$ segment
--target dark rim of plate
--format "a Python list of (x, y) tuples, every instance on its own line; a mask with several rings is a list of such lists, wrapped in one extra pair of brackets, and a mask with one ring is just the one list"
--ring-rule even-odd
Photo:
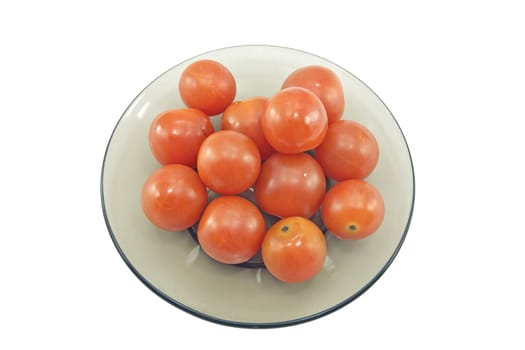
[[(207, 321), (213, 322), (218, 324), (242, 328), (275, 328), (296, 325), (320, 318), (344, 307), (359, 297), (373, 285), (385, 272), (389, 267), (399, 252), (406, 238), (411, 223), (415, 202), (415, 175), (412, 157), (406, 138), (398, 122), (386, 105), (381, 99), (367, 84), (344, 68), (322, 57), (302, 50), (286, 47), (274, 45), (264, 45), (255, 44), (251, 45), (239, 45), (226, 47), (202, 53), (184, 61), (168, 69), (152, 81), (133, 99), (119, 119), (112, 132), (105, 150), (102, 165), (100, 183), (101, 206), (104, 218), (109, 234), (114, 245), (123, 260), (139, 280), (153, 292), (169, 303), (188, 313)], [(330, 307), (322, 311), (303, 317), (283, 321), (258, 323), (234, 321), (211, 316), (183, 304), (172, 298), (160, 290), (139, 273), (127, 257), (120, 246), (114, 234), (107, 214), (104, 197), (104, 189), (103, 184), (105, 164), (112, 138), (126, 112), (136, 99), (153, 83), (170, 70), (193, 59), (208, 53), (230, 49), (245, 47), (262, 48), (262, 47), (277, 48), (298, 52), (318, 57), (337, 66), (356, 79), (371, 91), (383, 105), (392, 117), (398, 128), (403, 138), (404, 143), (407, 149), (411, 167), (412, 179), (412, 190), (411, 206), (408, 219), (402, 236), (395, 250), (388, 260), (378, 273), (365, 285), (358, 291), (341, 302)]]

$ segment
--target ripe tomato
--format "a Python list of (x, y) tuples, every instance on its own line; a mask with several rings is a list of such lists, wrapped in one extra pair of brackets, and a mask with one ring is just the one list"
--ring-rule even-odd
[(262, 215), (258, 208), (248, 200), (238, 196), (223, 196), (215, 199), (206, 207), (198, 226), (197, 234), (199, 242), (203, 250), (212, 258), (220, 262), (228, 264), (236, 264), (244, 262), (253, 257), (260, 249), (265, 233), (265, 223)]
[(328, 121), (330, 123), (340, 119), (344, 110), (345, 102), (343, 88), (341, 82), (336, 74), (328, 68), (314, 65), (300, 68), (291, 73), (286, 79), (282, 86), (283, 89), (294, 86), (306, 88), (311, 91), (320, 98), (326, 110)]
[(276, 153), (271, 156), (263, 163), (259, 177), (254, 188), (254, 193), (256, 201), (260, 208), (268, 213), (282, 218), (292, 216), (296, 216), (311, 217), (320, 207), (326, 188), (326, 179), (321, 167), (316, 160), (307, 154), (303, 153), (291, 155)]
[(375, 232), (380, 226), (384, 217), (384, 204), (383, 199), (379, 191), (365, 180), (357, 179), (352, 179), (338, 183), (327, 192), (323, 201), (321, 209), (321, 214), (324, 224), (328, 230), (336, 236), (342, 239), (360, 239), (368, 236)]
[(193, 225), (197, 222), (207, 203), (207, 192), (204, 185), (195, 171), (187, 166), (178, 164), (167, 165), (157, 170), (148, 178), (143, 187), (142, 191), (141, 200), (144, 213), (153, 224), (162, 229), (170, 231), (177, 231), (185, 229)]
[(211, 116), (221, 113), (231, 104), (236, 94), (236, 82), (231, 72), (222, 64), (216, 61), (210, 60), (201, 60), (191, 63), (182, 73), (179, 80), (179, 93), (184, 103), (189, 107), (198, 109)]
[(262, 159), (268, 158), (272, 154), (276, 152), (266, 140), (262, 131), (261, 119), (266, 107), (268, 99), (264, 97), (255, 97), (246, 100), (234, 102), (224, 112), (222, 117), (221, 126), (221, 130), (234, 130), (242, 133), (248, 136), (254, 141), (258, 148)]
[(346, 120), (340, 120), (329, 125), (327, 133), (323, 141), (315, 151), (315, 156), (321, 165), (326, 175), (330, 178), (339, 181), (355, 178), (365, 179), (374, 169), (378, 161), (379, 154), (379, 150), (377, 142), (373, 134), (365, 127), (357, 122)]
[(289, 154), (298, 153), (313, 149), (321, 143), (325, 136), (327, 130), (328, 122), (325, 109), (321, 101), (315, 94), (308, 90), (300, 87), (292, 87), (281, 90), (269, 99), (268, 104), (262, 119), (262, 129), (265, 137), (269, 144), (279, 152)]
[(290, 217), (281, 220), (272, 225), (267, 232), (262, 244), (261, 253), (263, 261), (268, 271), (275, 277), (283, 282), (294, 283), (303, 282), (313, 277), (322, 269), (326, 256), (326, 242), (322, 232), (313, 222), (302, 217)]
[(198, 153), (197, 164), (198, 172), (204, 184), (214, 191), (221, 194), (228, 195), (238, 194), (245, 191), (255, 183), (260, 170), (260, 155), (256, 145), (249, 137), (239, 132), (230, 130), (221, 130), (210, 135), (202, 144)]
[(163, 165), (172, 164), (183, 164), (194, 168), (196, 167), (197, 155), (201, 144), (207, 136), (214, 132), (213, 127), (207, 115), (200, 111), (195, 109), (188, 108), (182, 109), (170, 110), (162, 113), (155, 118), (152, 123), (149, 130), (149, 143), (152, 153), (159, 163)]

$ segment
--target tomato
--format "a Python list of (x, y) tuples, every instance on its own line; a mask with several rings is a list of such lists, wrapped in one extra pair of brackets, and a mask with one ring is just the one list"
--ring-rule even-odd
[(323, 201), (321, 209), (321, 214), (324, 224), (328, 230), (336, 236), (342, 239), (360, 239), (368, 236), (377, 231), (383, 220), (385, 211), (383, 198), (378, 190), (366, 181), (361, 179), (352, 179), (338, 183), (327, 192)]
[(194, 168), (196, 167), (197, 155), (201, 144), (207, 136), (214, 132), (213, 127), (207, 115), (200, 111), (195, 109), (188, 108), (186, 109), (180, 109), (170, 110), (162, 113), (155, 118), (152, 123), (149, 130), (149, 143), (152, 153), (159, 163), (163, 165), (172, 164), (183, 164)]
[(253, 257), (260, 249), (265, 233), (265, 223), (262, 215), (258, 208), (248, 200), (239, 196), (223, 196), (215, 199), (206, 207), (198, 226), (197, 234), (199, 242), (204, 252), (217, 261), (228, 264), (236, 264), (244, 262)]
[(211, 116), (221, 113), (233, 102), (236, 94), (236, 83), (232, 74), (225, 66), (218, 62), (213, 60), (201, 60), (191, 63), (182, 73), (179, 80), (179, 93), (184, 103), (189, 107), (198, 109)]
[(278, 153), (276, 153), (271, 156), (263, 163), (259, 177), (254, 188), (254, 193), (256, 201), (260, 208), (269, 214), (283, 218), (291, 216), (296, 216), (311, 217), (320, 207), (326, 188), (326, 179), (321, 167), (316, 160), (309, 155), (304, 153), (290, 155)]
[(221, 129), (226, 130), (233, 130), (241, 132), (249, 137), (254, 141), (258, 148), (262, 159), (268, 158), (272, 154), (276, 152), (267, 141), (264, 136), (261, 125), (261, 119), (266, 107), (268, 99), (264, 97), (255, 97), (246, 100), (234, 102), (224, 111), (221, 122)]
[(355, 178), (363, 179), (369, 176), (376, 166), (379, 158), (379, 149), (378, 144), (373, 134), (364, 126), (356, 122), (347, 120), (340, 120), (329, 125), (328, 130), (323, 142), (315, 149), (315, 156), (321, 165), (326, 175), (330, 178), (339, 181)]
[(340, 80), (336, 74), (331, 69), (320, 66), (313, 65), (300, 68), (291, 73), (286, 79), (282, 86), (283, 89), (294, 86), (306, 88), (318, 96), (322, 102), (326, 110), (328, 121), (330, 123), (340, 119), (344, 110), (345, 102), (343, 88)]
[(300, 87), (292, 87), (281, 90), (269, 99), (268, 104), (262, 119), (262, 129), (265, 137), (269, 144), (279, 152), (290, 154), (302, 152), (316, 148), (323, 140), (327, 130), (328, 122), (325, 109), (321, 101), (315, 94), (308, 90)]
[(197, 166), (198, 172), (204, 184), (214, 191), (221, 194), (228, 195), (238, 194), (245, 191), (254, 184), (259, 173), (261, 164), (260, 155), (256, 145), (249, 137), (239, 132), (230, 130), (221, 130), (210, 135), (202, 144), (197, 156)]
[(290, 217), (281, 220), (272, 225), (267, 232), (262, 244), (261, 253), (263, 261), (268, 271), (275, 277), (283, 282), (294, 283), (299, 283), (310, 279), (316, 275), (323, 267), (326, 256), (326, 242), (322, 232), (313, 222), (302, 217)]
[(197, 173), (188, 166), (177, 164), (172, 164), (160, 168), (150, 175), (144, 185), (142, 190), (141, 201), (143, 210), (148, 219), (156, 226), (167, 231), (176, 231), (183, 230), (193, 225), (197, 222), (207, 203), (207, 192)]

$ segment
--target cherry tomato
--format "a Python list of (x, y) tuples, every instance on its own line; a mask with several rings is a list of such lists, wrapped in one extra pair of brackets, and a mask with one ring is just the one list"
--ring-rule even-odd
[(244, 262), (253, 257), (260, 249), (265, 233), (265, 223), (262, 215), (258, 208), (248, 200), (238, 196), (223, 196), (215, 199), (206, 207), (198, 226), (197, 234), (199, 242), (203, 250), (212, 258), (220, 262), (228, 264), (236, 264)]
[(260, 170), (260, 155), (256, 145), (249, 137), (239, 132), (230, 130), (221, 130), (210, 135), (202, 144), (198, 153), (197, 164), (198, 172), (204, 184), (214, 191), (221, 194), (228, 195), (238, 194), (245, 191), (255, 183)]
[(378, 161), (379, 154), (379, 150), (377, 142), (373, 134), (365, 127), (357, 122), (346, 120), (340, 120), (329, 125), (327, 133), (323, 141), (315, 151), (315, 156), (321, 165), (326, 175), (330, 178), (339, 181), (355, 178), (364, 179), (374, 170)]
[(254, 193), (256, 202), (262, 210), (272, 215), (282, 218), (292, 216), (296, 216), (311, 217), (320, 207), (326, 188), (326, 179), (321, 167), (316, 160), (309, 155), (304, 153), (290, 155), (278, 153), (276, 153), (271, 156), (263, 163), (259, 177), (254, 188)]
[(223, 65), (217, 61), (209, 60), (201, 60), (193, 62), (182, 73), (179, 80), (179, 93), (184, 103), (189, 107), (201, 110), (209, 116), (216, 115), (223, 112), (232, 102), (236, 94), (236, 82), (231, 72)]
[(197, 155), (201, 144), (207, 136), (214, 132), (213, 127), (207, 115), (200, 111), (195, 109), (188, 108), (182, 109), (170, 110), (162, 113), (155, 118), (152, 123), (149, 130), (149, 144), (153, 155), (162, 165), (173, 164), (183, 164), (194, 168), (196, 167)]
[(294, 86), (302, 87), (311, 91), (319, 97), (323, 104), (326, 110), (328, 121), (330, 123), (340, 119), (344, 110), (345, 102), (343, 88), (341, 82), (336, 74), (328, 68), (314, 65), (300, 68), (291, 73), (286, 79), (282, 86), (283, 89)]
[(141, 200), (144, 213), (153, 224), (162, 229), (170, 231), (176, 231), (183, 230), (193, 225), (197, 222), (207, 203), (207, 192), (197, 173), (188, 166), (177, 164), (172, 164), (160, 168), (151, 174), (143, 186)]
[(385, 209), (383, 199), (379, 191), (365, 180), (359, 179), (352, 179), (338, 183), (327, 192), (323, 201), (321, 209), (321, 214), (324, 224), (329, 231), (339, 238), (352, 240), (366, 237), (377, 231), (383, 221)]
[(312, 278), (322, 269), (326, 256), (326, 242), (322, 232), (313, 222), (302, 217), (290, 217), (281, 220), (272, 225), (267, 232), (262, 244), (261, 253), (263, 261), (268, 271), (275, 277), (283, 282), (294, 283), (300, 283)]
[(254, 141), (258, 148), (262, 159), (268, 158), (272, 154), (276, 152), (267, 141), (264, 136), (261, 125), (261, 119), (266, 107), (268, 99), (264, 97), (255, 97), (246, 100), (234, 102), (223, 113), (221, 124), (221, 129), (226, 130), (234, 130), (242, 133), (248, 136)]
[(321, 143), (325, 136), (327, 130), (328, 122), (325, 109), (321, 101), (315, 94), (308, 90), (300, 87), (292, 87), (281, 90), (269, 99), (268, 104), (262, 119), (262, 129), (265, 137), (269, 144), (279, 152), (289, 154), (298, 153), (313, 149)]

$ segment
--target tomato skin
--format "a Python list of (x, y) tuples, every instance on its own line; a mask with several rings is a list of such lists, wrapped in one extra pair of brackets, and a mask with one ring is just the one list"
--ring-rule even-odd
[(302, 217), (290, 217), (281, 220), (272, 225), (267, 232), (262, 244), (261, 253), (263, 261), (268, 271), (275, 277), (283, 282), (292, 283), (300, 283), (310, 279), (316, 275), (323, 267), (326, 256), (326, 241), (320, 229), (311, 221)]
[(198, 239), (202, 249), (212, 258), (220, 262), (227, 264), (236, 264), (244, 262), (253, 257), (259, 250), (265, 235), (265, 224), (263, 216), (257, 207), (248, 200), (239, 196), (223, 196), (215, 199), (209, 203), (205, 210), (199, 223), (197, 233)]
[(164, 230), (171, 231), (178, 231), (186, 229), (197, 222), (207, 203), (207, 191), (196, 172), (188, 166), (177, 164), (172, 164), (161, 167), (151, 174), (144, 184), (141, 195), (141, 202), (143, 210), (148, 219), (156, 226)]
[(272, 154), (276, 152), (273, 148), (267, 141), (262, 131), (261, 120), (267, 105), (268, 99), (265, 97), (255, 97), (248, 99), (234, 102), (224, 111), (221, 122), (221, 130), (232, 130), (240, 132), (246, 135), (252, 139), (258, 147), (262, 160), (266, 159)]
[(179, 93), (184, 103), (189, 107), (198, 109), (210, 116), (216, 115), (223, 112), (234, 100), (236, 93), (236, 82), (231, 72), (225, 66), (218, 62), (213, 60), (200, 60), (192, 63), (182, 72), (179, 81)]
[(306, 88), (311, 91), (321, 99), (326, 111), (329, 124), (340, 119), (344, 111), (345, 103), (343, 88), (340, 80), (336, 74), (330, 68), (314, 65), (300, 68), (291, 73), (286, 79), (282, 86), (282, 89), (294, 86)]
[(373, 186), (364, 180), (360, 179), (351, 179), (338, 183), (327, 192), (324, 198), (321, 209), (321, 216), (324, 224), (329, 231), (337, 237), (343, 239), (353, 240), (365, 238), (377, 231), (383, 221), (385, 211), (383, 198), (378, 190)]
[(290, 154), (275, 153), (266, 160), (263, 164), (257, 181), (254, 187), (254, 193), (256, 201), (260, 208), (270, 214), (282, 218), (293, 216), (311, 217), (319, 208), (326, 190), (326, 179), (321, 167), (315, 159), (306, 153)]
[(255, 183), (260, 170), (261, 164), (260, 155), (256, 145), (249, 137), (239, 132), (230, 130), (221, 130), (210, 135), (202, 144), (197, 156), (197, 166), (198, 172), (204, 184), (212, 190), (220, 194), (227, 195), (239, 194), (245, 191)]
[(321, 143), (325, 136), (327, 130), (328, 122), (325, 109), (321, 101), (315, 94), (308, 90), (300, 87), (289, 87), (278, 92), (269, 99), (267, 107), (263, 115), (261, 124), (264, 135), (269, 144), (280, 153), (293, 154), (302, 152), (316, 148)]
[(341, 181), (354, 178), (363, 179), (369, 176), (375, 168), (377, 164), (379, 156), (379, 149), (377, 141), (372, 133), (363, 125), (353, 121), (347, 120), (340, 120), (329, 125), (327, 133), (323, 141), (315, 151), (315, 157), (321, 165), (325, 173), (328, 177), (337, 181)]
[(151, 124), (148, 137), (149, 141), (149, 145), (152, 153), (159, 163), (163, 165), (172, 164), (183, 164), (195, 168), (196, 164), (198, 151), (205, 138), (215, 131), (207, 115), (200, 111), (195, 109), (188, 108), (186, 109), (178, 109), (166, 111), (158, 115)]

